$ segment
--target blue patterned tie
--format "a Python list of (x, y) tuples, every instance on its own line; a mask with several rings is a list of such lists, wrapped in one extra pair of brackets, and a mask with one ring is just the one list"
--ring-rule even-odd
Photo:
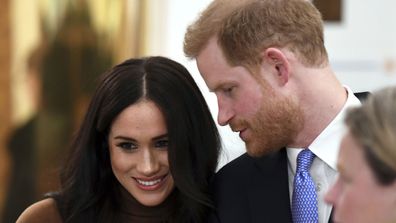
[(305, 149), (299, 153), (297, 159), (297, 167), (295, 176), (294, 181), (294, 187), (292, 201), (292, 215), (294, 223), (318, 223), (318, 212), (317, 197), (315, 189), (315, 185), (309, 173), (310, 167), (315, 156), (309, 149)]

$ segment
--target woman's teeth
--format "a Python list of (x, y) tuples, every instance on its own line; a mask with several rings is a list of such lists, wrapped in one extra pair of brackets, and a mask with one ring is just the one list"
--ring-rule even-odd
[(146, 186), (152, 186), (156, 184), (157, 184), (163, 180), (161, 178), (156, 180), (150, 181), (145, 181), (138, 179), (136, 179), (139, 184)]

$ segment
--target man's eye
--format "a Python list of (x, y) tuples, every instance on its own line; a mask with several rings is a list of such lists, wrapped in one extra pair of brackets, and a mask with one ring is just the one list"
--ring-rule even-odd
[(118, 147), (124, 150), (132, 150), (137, 149), (137, 147), (134, 143), (128, 142), (123, 142), (116, 145), (118, 146)]
[(226, 87), (228, 88), (224, 88), (223, 91), (224, 93), (228, 94), (232, 93), (232, 92), (234, 89), (234, 87)]
[(155, 143), (155, 147), (160, 148), (165, 148), (165, 149), (167, 148), (169, 143), (168, 140), (160, 140)]

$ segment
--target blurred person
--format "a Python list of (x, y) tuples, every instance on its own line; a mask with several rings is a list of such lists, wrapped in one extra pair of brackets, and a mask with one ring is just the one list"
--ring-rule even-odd
[(89, 106), (81, 126), (71, 146), (71, 152), (61, 173), (61, 188), (59, 192), (47, 194), (47, 198), (32, 205), (20, 216), (17, 222), (168, 222), (206, 222), (209, 210), (213, 207), (209, 193), (208, 185), (215, 173), (220, 146), (219, 134), (206, 103), (199, 89), (188, 71), (180, 64), (164, 57), (150, 57), (139, 59), (130, 59), (114, 67), (103, 75)]
[(102, 73), (111, 66), (112, 62), (111, 52), (104, 43), (99, 35), (97, 30), (92, 26), (91, 17), (85, 1), (79, 1), (74, 4), (67, 4), (62, 7), (62, 18), (57, 25), (56, 29), (52, 30), (47, 29), (46, 24), (41, 23), (40, 29), (43, 40), (47, 45), (47, 52), (43, 61), (42, 78), (42, 101), (38, 124), (38, 151), (37, 173), (38, 171), (37, 187), (40, 194), (59, 189), (60, 183), (58, 179), (59, 169), (62, 160), (66, 153), (73, 134), (80, 124), (85, 111), (95, 87), (94, 80)]
[(360, 105), (360, 101), (347, 86), (343, 86), (336, 77), (330, 65), (324, 44), (323, 23), (320, 12), (308, 0), (214, 0), (187, 29), (184, 41), (184, 52), (188, 57), (196, 59), (198, 69), (210, 91), (215, 92), (218, 102), (218, 123), (223, 126), (228, 124), (234, 132), (239, 132), (239, 136), (246, 144), (247, 153), (234, 160), (221, 169), (215, 178), (214, 187), (215, 203), (217, 208), (211, 222), (331, 222), (332, 206), (325, 203), (324, 196), (327, 189), (336, 179), (336, 160), (339, 146), (344, 128), (342, 124), (343, 115), (348, 107)]
[(30, 96), (25, 100), (32, 104), (32, 114), (27, 121), (13, 130), (10, 134), (8, 141), (7, 148), (10, 154), (11, 162), (11, 170), (10, 179), (7, 192), (6, 193), (5, 208), (3, 214), (2, 222), (15, 222), (18, 217), (22, 212), (25, 209), (38, 198), (36, 185), (37, 183), (37, 133), (38, 113), (41, 102), (41, 76), (43, 59), (45, 52), (45, 45), (37, 45), (31, 52), (27, 59), (27, 69), (26, 82), (27, 96)]
[(327, 193), (325, 200), (334, 206), (334, 220), (337, 222), (356, 222), (363, 223), (367, 222), (392, 223), (396, 222), (396, 107), (396, 87), (387, 87), (372, 94), (366, 102), (361, 107), (352, 109), (347, 113), (345, 120), (348, 130), (342, 140), (337, 166), (339, 171), (339, 176), (336, 182)]

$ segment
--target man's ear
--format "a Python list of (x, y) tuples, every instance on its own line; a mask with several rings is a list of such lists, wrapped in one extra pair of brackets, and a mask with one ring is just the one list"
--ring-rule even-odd
[(289, 80), (290, 74), (290, 64), (286, 56), (280, 49), (272, 47), (265, 49), (262, 53), (262, 60), (267, 62), (265, 63), (274, 69), (270, 70), (274, 70), (276, 76), (274, 77), (277, 81), (278, 84), (282, 86), (286, 84)]

